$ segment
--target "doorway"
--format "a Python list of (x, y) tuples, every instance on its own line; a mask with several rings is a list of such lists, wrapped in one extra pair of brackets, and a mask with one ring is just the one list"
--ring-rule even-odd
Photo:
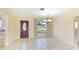
[(76, 45), (77, 48), (79, 48), (79, 16), (75, 16), (77, 17), (74, 17), (74, 38), (75, 40), (74, 41)]
[(28, 38), (29, 36), (29, 22), (27, 21), (21, 20), (20, 23), (20, 38)]

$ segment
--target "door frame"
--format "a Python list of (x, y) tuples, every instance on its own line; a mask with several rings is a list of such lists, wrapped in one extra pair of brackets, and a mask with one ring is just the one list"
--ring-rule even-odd
[(29, 38), (29, 21), (27, 20), (20, 20), (20, 38), (22, 38), (21, 35), (21, 22), (23, 21), (24, 23), (24, 21), (28, 23), (27, 27), (28, 25), (28, 37), (26, 38)]

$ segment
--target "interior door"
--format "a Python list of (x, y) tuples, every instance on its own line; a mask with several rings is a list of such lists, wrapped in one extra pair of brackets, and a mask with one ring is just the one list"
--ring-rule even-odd
[(29, 28), (28, 21), (22, 21), (24, 20), (20, 21), (20, 38), (28, 38), (29, 34)]

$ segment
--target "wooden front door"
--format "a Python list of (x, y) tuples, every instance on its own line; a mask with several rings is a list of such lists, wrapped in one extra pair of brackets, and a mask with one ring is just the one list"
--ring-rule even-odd
[(29, 36), (29, 25), (28, 21), (26, 21), (22, 20), (21, 22), (20, 20), (20, 38), (28, 38)]

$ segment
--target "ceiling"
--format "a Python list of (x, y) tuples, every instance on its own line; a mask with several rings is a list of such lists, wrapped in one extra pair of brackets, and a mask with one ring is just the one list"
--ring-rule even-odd
[(13, 15), (18, 16), (45, 16), (49, 15), (50, 16), (54, 16), (59, 15), (67, 11), (69, 9), (61, 8), (45, 8), (45, 10), (41, 11), (40, 8), (9, 8), (9, 10)]

